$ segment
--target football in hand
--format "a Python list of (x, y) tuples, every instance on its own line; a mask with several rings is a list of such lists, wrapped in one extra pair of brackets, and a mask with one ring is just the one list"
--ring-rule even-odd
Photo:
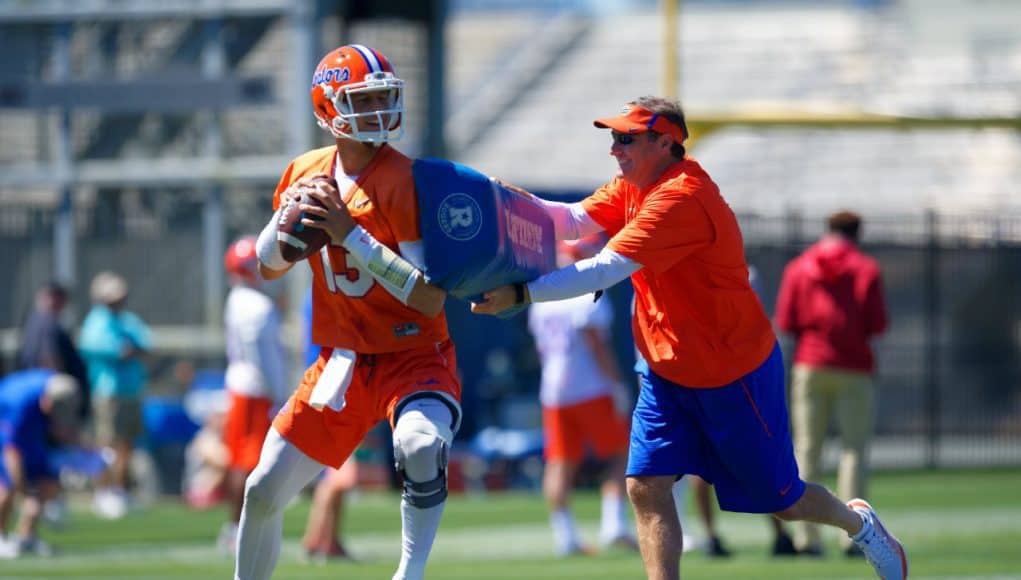
[[(307, 226), (301, 222), (303, 218), (318, 219), (313, 216), (308, 216), (298, 208), (300, 204), (323, 206), (320, 202), (309, 194), (311, 187), (299, 189), (300, 195), (281, 209), (277, 225), (277, 238), (280, 250), (284, 259), (290, 262), (297, 262), (317, 252), (330, 241), (329, 234), (324, 230)], [(333, 179), (325, 176), (314, 178), (313, 183), (318, 180), (328, 180), (336, 189), (336, 184)]]

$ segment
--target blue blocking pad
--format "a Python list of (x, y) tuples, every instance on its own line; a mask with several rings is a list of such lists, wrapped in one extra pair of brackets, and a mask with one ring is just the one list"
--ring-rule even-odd
[(534, 200), (504, 187), (482, 174), (466, 166), (441, 159), (423, 158), (413, 161), (413, 174), (419, 201), (419, 219), (424, 249), (425, 277), (427, 281), (444, 289), (457, 298), (469, 300), (481, 298), (481, 293), (502, 285), (530, 280), (555, 268), (555, 235), (552, 221), (540, 204)]

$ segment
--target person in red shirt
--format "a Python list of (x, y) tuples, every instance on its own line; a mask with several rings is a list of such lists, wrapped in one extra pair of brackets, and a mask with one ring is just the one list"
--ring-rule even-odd
[(293, 205), (305, 191), (320, 204), (301, 203), (302, 225), (327, 231), (331, 242), (305, 260), (312, 272), (312, 343), (322, 346), (317, 360), (308, 368), (296, 390), (272, 422), (255, 469), (247, 480), (238, 536), (235, 578), (243, 580), (270, 578), (278, 558), (284, 506), (326, 466), (339, 468), (376, 424), (385, 419), (392, 425), (395, 463), (402, 476), (402, 554), (393, 580), (421, 580), (447, 498), (447, 456), (462, 417), (456, 359), (443, 311), (446, 291), (425, 281), (417, 199), (410, 159), (388, 144), (401, 136), (404, 85), (388, 59), (377, 50), (358, 44), (339, 47), (323, 57), (312, 77), (311, 98), (318, 124), (335, 138), (334, 145), (302, 153), (285, 169), (273, 197), (274, 214), (256, 241), (260, 273), (267, 280), (282, 277), (295, 264), (284, 259), (277, 240), (281, 208)]
[(495, 314), (521, 303), (559, 300), (602, 289), (630, 277), (636, 298), (632, 327), (637, 347), (651, 369), (642, 375), (639, 399), (632, 416), (627, 487), (636, 515), (640, 546), (647, 575), (652, 580), (679, 579), (682, 537), (671, 490), (677, 477), (691, 472), (714, 484), (722, 510), (772, 514), (783, 520), (809, 520), (842, 528), (862, 548), (879, 577), (889, 580), (907, 577), (907, 560), (901, 544), (885, 529), (868, 503), (858, 498), (845, 505), (823, 486), (800, 479), (788, 427), (782, 356), (771, 323), (752, 288), (737, 219), (704, 169), (686, 153), (683, 143), (689, 134), (680, 104), (658, 97), (643, 97), (626, 105), (618, 116), (595, 120), (596, 127), (611, 129), (611, 153), (620, 168), (616, 178), (584, 200), (571, 204), (544, 202), (559, 239), (574, 239), (602, 230), (612, 236), (606, 247), (594, 256), (524, 283), (500, 286), (488, 292), (471, 308), (478, 314)]
[[(828, 233), (787, 265), (784, 271), (776, 306), (776, 325), (796, 339), (791, 392), (792, 425), (799, 468), (806, 479), (819, 476), (820, 457), (831, 415), (835, 414), (842, 444), (842, 451), (838, 471), (838, 495), (844, 498), (861, 497), (867, 492), (867, 448), (874, 426), (874, 357), (868, 341), (886, 331), (888, 324), (880, 266), (858, 248), (861, 220), (857, 213), (842, 211), (828, 217)], [(810, 554), (822, 554), (819, 526), (806, 522), (799, 526), (795, 539), (799, 551)], [(859, 555), (860, 551), (850, 542), (843, 543), (847, 555)]]

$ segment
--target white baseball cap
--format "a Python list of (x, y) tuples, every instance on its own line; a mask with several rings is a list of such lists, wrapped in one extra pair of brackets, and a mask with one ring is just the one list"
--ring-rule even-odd
[(128, 293), (128, 287), (127, 283), (123, 277), (111, 271), (102, 271), (93, 278), (90, 288), (90, 294), (93, 301), (99, 303), (108, 305), (116, 303), (124, 299)]

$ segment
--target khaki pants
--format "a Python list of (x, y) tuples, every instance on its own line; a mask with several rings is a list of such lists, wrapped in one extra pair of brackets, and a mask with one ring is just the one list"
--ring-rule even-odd
[[(841, 443), (841, 450), (838, 471), (838, 497), (844, 501), (865, 496), (868, 471), (868, 445), (874, 430), (874, 384), (871, 375), (866, 373), (813, 367), (795, 363), (792, 372), (791, 403), (792, 426), (797, 460), (802, 478), (807, 481), (818, 481), (820, 474), (821, 455), (830, 418), (835, 416)], [(795, 543), (798, 548), (821, 547), (820, 529), (817, 524), (801, 522), (796, 526)], [(851, 543), (847, 537), (841, 537), (842, 546), (846, 547)]]
[(97, 441), (102, 446), (111, 446), (118, 441), (125, 442), (133, 442), (144, 433), (142, 410), (142, 402), (136, 398), (98, 397), (93, 400), (94, 421)]

